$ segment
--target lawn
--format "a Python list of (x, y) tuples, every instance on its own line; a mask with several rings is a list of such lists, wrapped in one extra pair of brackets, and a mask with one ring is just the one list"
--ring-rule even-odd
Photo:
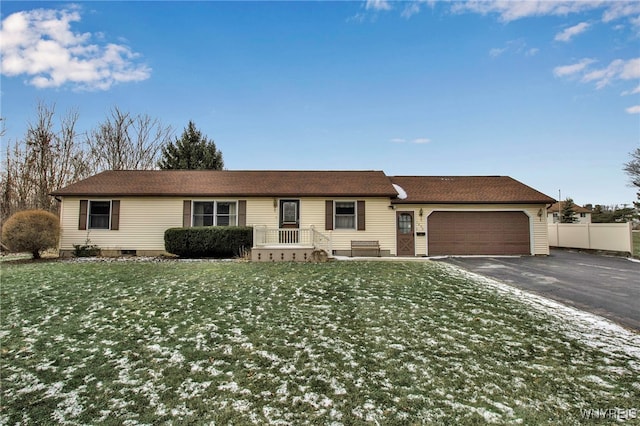
[(634, 257), (640, 258), (640, 231), (633, 231), (633, 253)]
[[(461, 271), (449, 265), (430, 262), (338, 262), (318, 264), (215, 262), (60, 262), (2, 265), (0, 336), (2, 377), (0, 424), (346, 424), (578, 424), (584, 423), (587, 410), (640, 409), (640, 336), (593, 317), (523, 293)], [(597, 423), (616, 423), (610, 418)]]

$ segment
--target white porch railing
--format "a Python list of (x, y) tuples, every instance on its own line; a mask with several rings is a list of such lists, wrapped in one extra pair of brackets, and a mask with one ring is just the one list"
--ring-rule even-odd
[(306, 228), (269, 228), (265, 226), (253, 226), (253, 244), (255, 248), (270, 247), (276, 247), (280, 248), (293, 247), (311, 247), (325, 250), (328, 254), (332, 254), (332, 244), (331, 237), (323, 234), (315, 230), (314, 227)]

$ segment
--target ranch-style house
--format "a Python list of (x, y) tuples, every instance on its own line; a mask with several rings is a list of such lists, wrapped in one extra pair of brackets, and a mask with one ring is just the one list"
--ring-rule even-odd
[(51, 193), (60, 203), (61, 236), (59, 249), (62, 255), (71, 255), (75, 244), (84, 244), (87, 240), (100, 247), (105, 255), (158, 255), (164, 253), (164, 233), (167, 228), (199, 226), (250, 226), (254, 228), (253, 260), (306, 260), (313, 250), (322, 249), (331, 255), (428, 256), (459, 255), (548, 255), (547, 208), (554, 199), (512, 178), (505, 176), (388, 176), (382, 171), (222, 171), (154, 170), (150, 171), (106, 171)]

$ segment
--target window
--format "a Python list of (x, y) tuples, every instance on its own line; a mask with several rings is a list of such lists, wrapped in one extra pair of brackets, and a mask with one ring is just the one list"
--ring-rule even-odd
[(406, 213), (402, 213), (398, 215), (398, 232), (401, 234), (410, 234), (413, 232), (412, 229), (412, 222), (413, 220), (411, 214)]
[(582, 218), (586, 218), (586, 213), (580, 213), (580, 217)]
[(335, 201), (335, 229), (356, 229), (356, 206), (355, 202)]
[(214, 222), (214, 202), (193, 202), (193, 226), (213, 226)]
[(233, 226), (237, 224), (236, 217), (236, 202), (217, 202), (216, 215), (216, 224), (219, 226)]
[(237, 226), (237, 202), (232, 202), (197, 201), (193, 203), (193, 226)]
[(97, 200), (93, 201), (84, 199), (86, 200), (79, 200), (79, 211), (78, 230), (96, 229), (101, 230), (119, 230), (120, 216), (120, 200)]
[(110, 221), (111, 205), (111, 201), (89, 201), (88, 228), (91, 229), (110, 229)]
[(298, 207), (298, 201), (281, 201), (281, 206), (282, 218), (281, 222), (284, 223), (294, 224), (298, 222), (298, 215), (297, 211)]

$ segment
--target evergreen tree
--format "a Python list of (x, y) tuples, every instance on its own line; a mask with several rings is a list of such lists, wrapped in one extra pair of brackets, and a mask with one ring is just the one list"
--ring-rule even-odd
[(611, 213), (607, 207), (607, 206), (596, 204), (592, 211), (592, 223), (608, 223), (612, 222), (612, 217)]
[(567, 198), (566, 200), (561, 203), (562, 204), (560, 216), (560, 223), (575, 223), (577, 220), (575, 212), (575, 204), (571, 198)]
[(213, 140), (210, 140), (197, 129), (193, 121), (189, 121), (188, 125), (184, 130), (180, 138), (177, 138), (175, 142), (170, 142), (162, 148), (162, 157), (158, 164), (160, 168), (164, 170), (177, 169), (202, 170), (222, 170), (224, 165), (221, 151), (218, 150)]

